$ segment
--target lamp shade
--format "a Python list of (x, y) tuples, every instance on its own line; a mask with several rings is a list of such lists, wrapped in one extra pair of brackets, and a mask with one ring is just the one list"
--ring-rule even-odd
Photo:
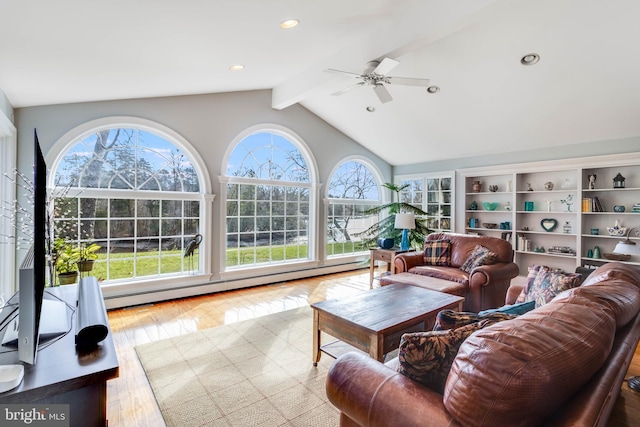
[(633, 242), (626, 240), (627, 241), (622, 241), (617, 244), (613, 252), (618, 254), (635, 255), (640, 254), (640, 252), (638, 249), (638, 245)]
[(413, 213), (398, 213), (395, 217), (395, 229), (415, 229), (415, 217)]
[(640, 255), (640, 250), (636, 243), (630, 240), (630, 236), (632, 231), (640, 229), (640, 227), (632, 227), (628, 229), (625, 240), (618, 243), (615, 247), (613, 252), (618, 254), (633, 255)]

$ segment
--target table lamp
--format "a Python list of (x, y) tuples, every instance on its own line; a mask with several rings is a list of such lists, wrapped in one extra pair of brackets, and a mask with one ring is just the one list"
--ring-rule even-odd
[(631, 227), (627, 230), (626, 239), (623, 241), (618, 242), (613, 251), (613, 252), (618, 254), (633, 255), (640, 255), (640, 250), (638, 247), (638, 245), (629, 238), (630, 235), (633, 230), (640, 230), (640, 227)]
[(415, 217), (413, 213), (398, 213), (395, 217), (395, 229), (402, 229), (402, 233), (401, 244), (400, 248), (405, 251), (409, 249), (409, 243), (408, 230), (415, 229)]

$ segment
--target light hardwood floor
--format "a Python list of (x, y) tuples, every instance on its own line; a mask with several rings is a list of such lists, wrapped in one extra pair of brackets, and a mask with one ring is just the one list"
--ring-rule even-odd
[[(347, 296), (369, 288), (369, 270), (359, 270), (354, 272), (342, 273), (263, 286), (147, 305), (109, 311), (108, 316), (120, 363), (120, 377), (108, 382), (107, 415), (110, 427), (159, 427), (165, 425), (134, 349), (136, 345), (197, 331), (303, 306), (319, 301)], [(640, 393), (634, 392), (624, 383), (608, 427), (628, 427), (640, 425)], [(628, 375), (640, 375), (640, 346), (631, 364)]]

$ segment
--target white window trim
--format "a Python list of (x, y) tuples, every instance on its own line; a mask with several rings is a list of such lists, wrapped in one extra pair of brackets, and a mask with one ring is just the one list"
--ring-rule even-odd
[[(218, 243), (220, 274), (220, 279), (227, 279), (272, 274), (291, 271), (293, 265), (302, 268), (311, 268), (319, 265), (318, 253), (321, 248), (320, 242), (326, 240), (318, 237), (318, 224), (319, 220), (317, 214), (319, 193), (321, 185), (317, 183), (318, 171), (317, 164), (307, 144), (300, 136), (290, 129), (280, 125), (269, 123), (262, 123), (250, 127), (237, 134), (227, 148), (221, 164), (221, 171), (226, 174), (219, 176), (220, 187), (219, 192), (220, 196), (219, 227), (221, 237)], [(310, 238), (309, 245), (309, 259), (305, 260), (287, 262), (282, 264), (259, 266), (248, 266), (241, 268), (226, 269), (226, 216), (227, 184), (247, 182), (254, 184), (264, 181), (239, 177), (230, 177), (226, 175), (229, 158), (239, 143), (247, 137), (258, 132), (271, 132), (281, 136), (290, 141), (298, 148), (308, 166), (309, 182), (278, 181), (278, 185), (292, 185), (309, 188), (309, 227), (308, 234)], [(270, 185), (274, 181), (268, 181)]]
[[(163, 193), (163, 198), (191, 199), (200, 200), (200, 232), (203, 236), (203, 242), (200, 247), (199, 256), (199, 263), (202, 267), (202, 273), (191, 275), (180, 274), (151, 278), (144, 278), (129, 280), (115, 280), (101, 287), (105, 298), (140, 294), (165, 290), (176, 288), (176, 278), (180, 279), (180, 287), (187, 287), (210, 282), (212, 275), (211, 254), (213, 250), (213, 244), (212, 213), (215, 196), (212, 192), (211, 180), (206, 164), (195, 148), (182, 135), (167, 127), (151, 120), (130, 116), (112, 116), (86, 122), (70, 130), (57, 140), (45, 156), (49, 171), (55, 171), (73, 142), (103, 130), (121, 127), (126, 128), (136, 128), (161, 136), (176, 146), (189, 157), (196, 171), (199, 182), (199, 193), (190, 193), (178, 192), (174, 194)], [(96, 189), (88, 189), (83, 191), (83, 196), (99, 196), (104, 197), (106, 190)], [(129, 191), (126, 197), (137, 196), (154, 196), (149, 192), (137, 190), (133, 192)], [(47, 187), (52, 190), (55, 186), (55, 177), (51, 173), (48, 177)], [(118, 190), (108, 190), (109, 197), (118, 197)], [(69, 195), (74, 195), (70, 190)], [(157, 191), (154, 198), (157, 198)]]
[[(6, 301), (11, 295), (17, 291), (18, 285), (16, 281), (16, 252), (17, 250), (16, 239), (11, 239), (4, 243), (0, 243), (0, 296)], [(5, 173), (11, 177), (17, 166), (17, 132), (15, 127), (11, 121), (0, 111), (0, 169)], [(12, 205), (16, 197), (16, 187), (10, 179), (4, 176), (0, 176), (0, 202), (5, 206)], [(16, 236), (16, 231), (14, 225), (9, 217), (5, 216), (9, 213), (4, 208), (0, 217), (0, 234), (4, 236)], [(6, 238), (2, 238), (3, 242)]]

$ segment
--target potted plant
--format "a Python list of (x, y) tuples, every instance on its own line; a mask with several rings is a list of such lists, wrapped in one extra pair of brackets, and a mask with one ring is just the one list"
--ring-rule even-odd
[(95, 261), (98, 258), (97, 251), (102, 247), (94, 243), (87, 245), (86, 243), (82, 243), (77, 247), (74, 250), (77, 260), (77, 264), (79, 272), (87, 272), (93, 270), (93, 265)]
[[(391, 183), (386, 183), (382, 186), (389, 189), (393, 192), (391, 202), (383, 205), (377, 206), (365, 212), (367, 215), (387, 213), (388, 215), (367, 229), (357, 235), (362, 237), (362, 246), (375, 246), (378, 238), (381, 237), (393, 238), (395, 247), (399, 245), (401, 238), (402, 230), (395, 229), (395, 215), (399, 213), (413, 213), (415, 216), (415, 228), (408, 231), (408, 238), (410, 243), (410, 247), (421, 247), (424, 243), (426, 237), (431, 231), (418, 216), (424, 216), (428, 214), (423, 210), (408, 203), (399, 201), (400, 197), (400, 193), (411, 184), (406, 184), (401, 186)], [(395, 197), (398, 201), (394, 201), (393, 193), (395, 193)]]
[(78, 271), (77, 263), (78, 259), (77, 252), (71, 245), (70, 243), (62, 239), (57, 239), (54, 243), (53, 254), (54, 264), (58, 279), (58, 283), (61, 285), (74, 283), (77, 281)]

